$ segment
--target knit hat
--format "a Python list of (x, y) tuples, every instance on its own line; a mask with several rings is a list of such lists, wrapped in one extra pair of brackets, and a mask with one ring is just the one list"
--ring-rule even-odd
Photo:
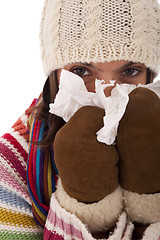
[(99, 62), (123, 60), (143, 63), (145, 66), (158, 73), (160, 61), (160, 7), (157, 0), (74, 0), (46, 0), (42, 16), (40, 36), (42, 55), (42, 60), (45, 73), (47, 76), (54, 70), (65, 66), (72, 63), (80, 62), (84, 62), (88, 63), (92, 62), (97, 63)]

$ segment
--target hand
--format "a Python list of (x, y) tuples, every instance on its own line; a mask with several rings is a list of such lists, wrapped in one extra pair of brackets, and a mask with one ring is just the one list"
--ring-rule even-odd
[(160, 221), (160, 193), (160, 142), (160, 99), (153, 91), (143, 88), (137, 88), (131, 92), (129, 96), (129, 102), (124, 115), (120, 122), (117, 137), (117, 145), (120, 157), (119, 164), (119, 169), (120, 183), (123, 189), (125, 205), (125, 208), (129, 216), (132, 221), (144, 224), (149, 224), (155, 222)]
[(109, 146), (105, 144), (101, 143), (97, 141), (96, 132), (103, 126), (103, 122), (104, 110), (100, 108), (96, 107), (91, 107), (87, 106), (82, 108), (76, 112), (69, 122), (64, 125), (57, 134), (55, 138), (54, 145), (54, 154), (56, 166), (57, 166), (64, 190), (66, 191), (69, 196), (74, 198), (81, 202), (90, 203), (98, 201), (102, 199), (112, 192), (117, 188), (118, 184), (118, 169), (117, 165), (118, 161), (118, 155), (117, 150), (114, 145)]

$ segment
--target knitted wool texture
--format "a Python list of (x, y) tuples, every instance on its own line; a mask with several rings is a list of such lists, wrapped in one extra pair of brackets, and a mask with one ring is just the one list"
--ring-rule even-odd
[(68, 64), (78, 62), (93, 62), (95, 63), (108, 61), (125, 60), (143, 63), (157, 74), (160, 61), (160, 8), (157, 0), (74, 0), (46, 0), (42, 16), (40, 35), (42, 58), (45, 74), (48, 76), (54, 69), (62, 68)]
[(28, 147), (28, 136), (27, 123), (29, 115), (26, 111), (18, 120), (9, 131), (0, 138), (0, 239), (3, 240), (9, 239), (16, 240), (43, 240), (43, 230), (35, 221), (32, 214), (32, 203), (30, 195), (28, 191), (27, 180), (27, 169)]
[[(29, 137), (29, 143), (30, 141), (29, 148), (28, 160), (27, 171), (27, 179), (29, 191), (32, 201), (32, 208), (33, 214), (35, 219), (38, 224), (44, 227), (46, 219), (48, 214), (50, 198), (53, 191), (54, 192), (58, 176), (58, 172), (54, 162), (54, 157), (53, 150), (52, 146), (45, 148), (38, 146), (36, 143), (41, 141), (46, 131), (46, 126), (45, 122), (37, 120), (35, 116), (36, 112), (35, 109), (30, 117), (29, 122), (30, 127), (29, 132), (30, 132)], [(40, 99), (36, 104), (36, 106), (42, 100)]]
[[(67, 239), (74, 240), (96, 240), (92, 236), (88, 230), (87, 226), (81, 222), (79, 218), (62, 208), (55, 196), (53, 193), (51, 199), (50, 203), (50, 207), (46, 223), (44, 230), (44, 234), (43, 236), (44, 240), (54, 239), (57, 240), (69, 240)], [(133, 239), (133, 232), (134, 226), (131, 222), (127, 217), (125, 212), (121, 213), (115, 227), (113, 233), (111, 233), (109, 237), (106, 238), (109, 240), (129, 240)], [(150, 225), (146, 230), (143, 235), (142, 240), (149, 240), (153, 239), (156, 240), (160, 239), (160, 222), (156, 222), (156, 223)], [(144, 211), (145, 213), (146, 206), (144, 202)], [(97, 221), (99, 220), (98, 218)]]
[[(50, 203), (49, 212), (44, 230), (36, 224), (32, 215), (32, 202), (27, 187), (27, 180), (26, 175), (28, 151), (28, 134), (27, 125), (29, 114), (26, 112), (14, 125), (9, 132), (4, 135), (0, 138), (0, 215), (0, 240), (43, 240), (47, 240), (51, 239), (62, 240), (70, 239), (83, 240), (85, 239), (90, 240), (95, 240), (88, 231), (87, 227), (73, 214), (69, 213), (65, 209), (61, 207), (54, 194), (52, 194)], [(126, 213), (122, 213), (120, 216), (113, 234), (107, 240), (120, 239), (131, 240), (132, 237), (133, 225), (127, 218)], [(150, 225), (145, 232), (142, 240), (156, 239), (160, 239), (160, 223), (159, 222)], [(146, 204), (144, 204), (144, 213), (146, 208)], [(33, 106), (36, 105), (34, 101)]]

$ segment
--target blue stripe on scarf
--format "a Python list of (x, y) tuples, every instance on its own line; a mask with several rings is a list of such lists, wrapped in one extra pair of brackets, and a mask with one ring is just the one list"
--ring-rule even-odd
[[(55, 164), (54, 158), (54, 154), (52, 144), (51, 146), (51, 151), (50, 149), (51, 153), (51, 158), (53, 170), (54, 171), (57, 176), (58, 174), (58, 170)], [(55, 192), (56, 188), (56, 184), (54, 175), (53, 173), (51, 178), (52, 186), (52, 192)]]
[[(47, 217), (48, 213), (49, 212), (45, 210), (37, 201), (33, 193), (32, 192), (30, 185), (29, 179), (28, 172), (29, 158), (32, 145), (33, 144), (30, 144), (30, 148), (28, 157), (27, 168), (27, 179), (29, 192), (31, 196), (32, 200), (36, 206), (44, 215), (45, 216)], [(34, 119), (34, 122), (31, 130), (32, 130), (30, 142), (31, 141), (33, 140), (33, 136), (34, 130), (36, 119)]]
[[(40, 165), (42, 164), (40, 162), (41, 152), (41, 148), (38, 147), (37, 149), (36, 164), (36, 188), (39, 201), (42, 203), (42, 199), (40, 191), (40, 167), (44, 167)], [(45, 123), (46, 122), (42, 122), (39, 134), (38, 142), (42, 141), (44, 131)]]

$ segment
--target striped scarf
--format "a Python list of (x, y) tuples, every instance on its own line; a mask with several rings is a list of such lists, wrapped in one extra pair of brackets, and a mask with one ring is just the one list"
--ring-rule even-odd
[(52, 146), (45, 148), (38, 146), (33, 142), (39, 142), (42, 140), (45, 133), (47, 129), (46, 124), (42, 121), (36, 120), (34, 112), (30, 117), (30, 142), (28, 159), (27, 172), (27, 178), (29, 190), (32, 200), (32, 208), (34, 217), (37, 223), (44, 227), (46, 219), (48, 214), (51, 195), (55, 190), (57, 179), (58, 172), (54, 162), (54, 155)]

